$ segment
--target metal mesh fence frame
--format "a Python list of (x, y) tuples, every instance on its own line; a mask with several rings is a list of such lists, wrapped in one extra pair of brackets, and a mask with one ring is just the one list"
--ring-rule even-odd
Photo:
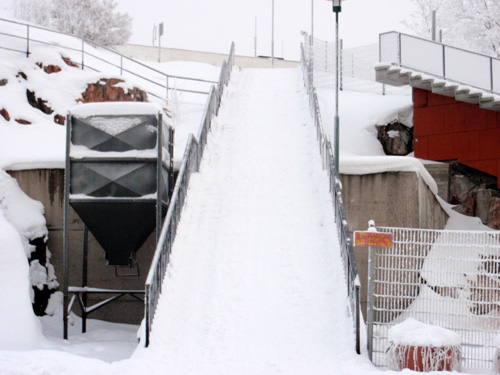
[(389, 346), (388, 329), (410, 317), (425, 323), (453, 330), (460, 335), (462, 342), (462, 368), (467, 369), (492, 369), (496, 349), (495, 340), (500, 331), (500, 232), (432, 230), (400, 228), (377, 227), (377, 231), (393, 233), (393, 246), (385, 248), (370, 248), (368, 294), (368, 350), (373, 363), (377, 366), (385, 368), (389, 366), (387, 352)]
[[(398, 95), (411, 95), (411, 90), (410, 86), (398, 87), (389, 86), (376, 82), (375, 75), (375, 67), (379, 61), (379, 44), (371, 44), (347, 49), (341, 48), (340, 53), (340, 80), (341, 90), (364, 92), (385, 95), (385, 94)], [(304, 52), (307, 62), (311, 61), (314, 73), (314, 83), (317, 88), (335, 88), (335, 43), (315, 38), (311, 41), (310, 35), (304, 32)]]

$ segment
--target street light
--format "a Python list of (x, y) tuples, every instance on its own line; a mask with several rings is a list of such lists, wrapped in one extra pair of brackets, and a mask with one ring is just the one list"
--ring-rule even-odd
[(336, 79), (336, 93), (335, 116), (334, 132), (335, 142), (334, 147), (335, 159), (335, 163), (337, 175), (340, 176), (339, 165), (339, 129), (340, 125), (339, 112), (339, 55), (339, 14), (342, 9), (342, 2), (347, 0), (326, 0), (333, 2), (333, 11), (336, 16)]

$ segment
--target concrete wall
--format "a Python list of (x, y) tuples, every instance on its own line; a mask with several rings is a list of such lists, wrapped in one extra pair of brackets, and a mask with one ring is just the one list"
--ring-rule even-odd
[[(446, 223), (447, 217), (434, 195), (416, 172), (388, 172), (368, 175), (342, 175), (343, 194), (350, 230), (366, 230), (370, 219), (374, 219), (378, 226), (411, 227), (415, 228), (442, 229)], [(40, 201), (44, 204), (49, 232), (49, 248), (52, 253), (52, 260), (60, 283), (62, 283), (63, 259), (63, 203), (64, 171), (59, 169), (51, 170), (42, 169), (8, 172), (16, 179), (23, 190), (32, 198)], [(90, 235), (89, 258), (89, 286), (122, 289), (143, 289), (145, 280), (155, 248), (154, 232), (137, 254), (141, 273), (141, 277), (116, 278), (114, 267), (105, 266), (104, 252), (94, 238)], [(71, 246), (70, 259), (70, 286), (81, 286), (81, 271), (83, 224), (76, 214), (71, 209), (70, 242)], [(95, 313), (92, 317), (115, 321), (137, 323), (143, 318), (143, 304), (130, 298), (104, 308)], [(358, 265), (362, 286), (362, 305), (366, 316), (367, 257), (368, 253), (367, 248), (355, 247), (355, 254)]]
[[(363, 175), (341, 175), (344, 202), (350, 231), (364, 230), (368, 229), (368, 220), (374, 220), (377, 226), (405, 227), (431, 229), (444, 229), (448, 216), (442, 208), (437, 199), (420, 176), (414, 172), (387, 172), (382, 173)], [(354, 251), (361, 282), (361, 301), (363, 313), (366, 319), (368, 260), (368, 247), (354, 247)]]
[[(161, 48), (161, 62), (176, 61), (191, 61), (204, 63), (221, 66), (223, 61), (227, 60), (229, 52), (229, 46), (226, 54), (215, 53), (169, 48)], [(126, 56), (142, 60), (151, 61), (158, 61), (158, 47), (128, 44), (114, 47), (118, 52)], [(260, 57), (235, 56), (235, 64), (242, 68), (271, 68), (271, 58)], [(277, 68), (294, 68), (299, 66), (301, 62), (293, 61), (289, 61), (275, 58), (275, 62), (274, 66)]]
[[(64, 170), (58, 169), (40, 169), (37, 170), (10, 171), (9, 174), (16, 179), (23, 191), (30, 197), (43, 203), (45, 208), (45, 214), (49, 231), (48, 247), (52, 255), (51, 262), (55, 268), (57, 277), (62, 289), (63, 277), (63, 210), (64, 188)], [(105, 253), (92, 235), (89, 235), (88, 271), (88, 286), (100, 288), (121, 289), (132, 289), (143, 290), (146, 277), (155, 248), (155, 237), (154, 232), (137, 254), (140, 273), (140, 277), (115, 277), (115, 267), (106, 266)], [(144, 304), (127, 296), (91, 314), (89, 318), (93, 318), (126, 323), (140, 323), (144, 314)], [(70, 264), (69, 277), (71, 286), (81, 286), (82, 275), (83, 241), (83, 223), (72, 209), (70, 209)], [(90, 295), (88, 304), (93, 304), (107, 296), (101, 295)], [(119, 269), (120, 272), (128, 271), (132, 272), (136, 269)], [(75, 304), (74, 311), (80, 314), (79, 307)]]

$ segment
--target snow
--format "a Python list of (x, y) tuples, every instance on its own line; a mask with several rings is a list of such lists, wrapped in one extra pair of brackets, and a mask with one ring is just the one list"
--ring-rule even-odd
[(28, 350), (39, 347), (47, 341), (43, 336), (40, 323), (33, 312), (31, 303), (29, 269), (23, 244), (17, 231), (7, 219), (2, 209), (0, 209), (0, 282), (2, 293), (2, 301), (0, 305), (0, 350)]
[(163, 111), (160, 105), (153, 103), (131, 102), (108, 102), (104, 103), (94, 103), (82, 104), (75, 106), (70, 109), (70, 113), (77, 118), (87, 118), (93, 116), (116, 116), (121, 115), (125, 116), (136, 115), (156, 115)]
[(460, 346), (461, 342), (459, 335), (455, 332), (444, 328), (423, 323), (411, 318), (407, 318), (404, 322), (391, 327), (388, 332), (389, 341), (396, 345), (427, 346), (437, 347), (448, 346)]

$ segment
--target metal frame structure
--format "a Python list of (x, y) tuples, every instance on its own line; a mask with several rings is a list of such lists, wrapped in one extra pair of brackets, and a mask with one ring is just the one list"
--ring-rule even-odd
[(191, 173), (198, 172), (211, 126), (212, 120), (218, 113), (224, 89), (228, 85), (234, 63), (235, 47), (233, 42), (227, 61), (222, 66), (218, 86), (211, 89), (206, 104), (205, 109), (197, 139), (191, 134), (188, 141), (167, 213), (146, 282), (145, 289), (145, 318), (143, 342), (145, 347), (149, 346), (152, 329), (157, 306), (162, 290), (162, 284), (168, 266), (182, 211), (187, 195)]
[(368, 312), (367, 330), (369, 355), (375, 365), (384, 368), (389, 367), (386, 349), (389, 349), (388, 330), (395, 325), (409, 318), (452, 330), (459, 334), (462, 344), (462, 367), (469, 372), (475, 372), (479, 369), (492, 369), (496, 351), (495, 339), (500, 333), (500, 232), (432, 230), (420, 229), (376, 227), (379, 232), (393, 234), (393, 247), (371, 247), (369, 255)]
[[(390, 63), (403, 68), (414, 69), (425, 74), (435, 77), (441, 78), (456, 83), (472, 87), (481, 90), (485, 90), (496, 94), (500, 94), (500, 59), (495, 58), (490, 56), (443, 44), (439, 42), (394, 31), (379, 34), (379, 61), (382, 63)], [(430, 48), (438, 51), (440, 61), (435, 65), (440, 67), (431, 71), (421, 67), (419, 61), (412, 61), (412, 55), (407, 56), (402, 50), (413, 42), (420, 43), (418, 54), (420, 56), (425, 56), (428, 60)], [(479, 69), (481, 73), (487, 75), (486, 80), (488, 84), (481, 86), (477, 85), (477, 77), (468, 81), (463, 78), (457, 78), (451, 68), (451, 64), (455, 64), (458, 66), (465, 66), (469, 70)], [(469, 66), (464, 61), (465, 58), (475, 58), (483, 60), (486, 69)], [(390, 50), (390, 54), (385, 52)], [(456, 55), (460, 53), (460, 57)]]
[[(127, 294), (142, 301), (137, 295), (145, 292), (133, 290), (89, 289), (87, 283), (88, 261), (88, 232), (87, 225), (88, 215), (84, 212), (85, 205), (91, 206), (94, 211), (98, 206), (105, 212), (111, 207), (115, 208), (105, 216), (113, 217), (112, 221), (119, 223), (113, 227), (120, 227), (120, 222), (128, 222), (131, 218), (121, 218), (122, 207), (135, 207), (140, 204), (142, 213), (155, 209), (154, 217), (157, 242), (162, 224), (163, 213), (168, 207), (173, 185), (173, 129), (163, 122), (163, 116), (160, 111), (155, 115), (138, 113), (133, 115), (156, 119), (156, 126), (153, 132), (149, 122), (140, 123), (140, 130), (149, 136), (150, 141), (155, 137), (154, 144), (141, 144), (138, 149), (149, 153), (148, 149), (154, 146), (152, 154), (148, 157), (140, 157), (120, 156), (120, 148), (134, 149), (133, 145), (122, 145), (118, 140), (106, 150), (101, 150), (101, 144), (96, 139), (105, 144), (108, 140), (105, 133), (96, 128), (94, 139), (82, 130), (74, 131), (75, 126), (90, 128), (88, 124), (74, 117), (72, 113), (67, 115), (66, 157), (64, 203), (64, 231), (63, 288), (64, 300), (63, 309), (64, 339), (68, 339), (68, 317), (76, 296), (82, 309), (82, 332), (85, 332), (87, 315), (101, 307)], [(148, 190), (145, 196), (141, 196), (140, 189), (144, 183), (144, 175), (133, 176), (122, 184), (136, 184), (139, 191), (127, 190), (121, 191), (115, 187), (101, 189), (91, 175), (85, 175), (85, 169), (73, 167), (77, 165), (90, 165), (95, 168), (103, 166), (113, 173), (119, 168), (127, 167), (131, 163), (154, 167), (155, 171), (147, 176), (154, 177), (154, 184), (149, 183)], [(70, 222), (69, 217), (71, 204), (85, 223), (83, 244), (82, 287), (69, 287), (70, 246), (69, 231)], [(125, 237), (128, 233), (117, 233), (112, 235), (125, 238), (120, 245), (125, 245), (135, 252), (149, 234), (147, 228), (141, 228), (145, 232), (133, 240)], [(73, 156), (71, 151), (75, 144), (88, 146), (81, 140), (98, 145), (89, 155), (82, 158)], [(112, 265), (123, 264), (123, 255), (109, 254), (104, 241), (110, 241), (95, 231), (95, 236), (107, 253), (108, 262)], [(91, 307), (87, 307), (87, 297), (89, 293), (114, 294), (116, 295)], [(105, 228), (99, 229), (101, 233), (106, 232), (107, 226), (113, 224), (102, 220), (96, 225)], [(133, 266), (136, 261), (124, 252), (129, 266)], [(120, 115), (102, 116), (107, 122)], [(101, 151), (115, 151), (113, 156), (106, 156), (107, 152)], [(92, 184), (90, 193), (86, 194), (85, 188)], [(148, 222), (147, 218), (140, 217), (138, 220)], [(70, 292), (75, 295), (69, 303)], [(110, 176), (111, 186), (116, 182)], [(90, 216), (98, 216), (98, 213), (92, 212)], [(118, 139), (110, 136), (111, 141)], [(123, 131), (116, 136), (127, 133)], [(133, 136), (132, 143), (137, 140)], [(169, 153), (164, 155), (164, 149)], [(120, 178), (127, 176), (126, 172)]]
[[(69, 34), (46, 28), (0, 18), (0, 23), (7, 23), (13, 26), (17, 25), (27, 30), (21, 35), (0, 33), (0, 37), (4, 36), (9, 38), (26, 40), (26, 50), (14, 49), (0, 45), (1, 49), (22, 53), (29, 57), (31, 53), (32, 44), (46, 45), (53, 46), (66, 51), (76, 52), (80, 54), (80, 62), (75, 62), (82, 70), (89, 69), (96, 72), (100, 72), (96, 66), (89, 65), (88, 60), (94, 59), (94, 63), (102, 63), (118, 70), (121, 77), (127, 74), (139, 82), (152, 84), (160, 90), (165, 90), (165, 96), (148, 91), (148, 94), (162, 100), (168, 101), (170, 91), (178, 91), (196, 94), (202, 94), (206, 95), (210, 92), (176, 87), (178, 82), (197, 82), (206, 83), (208, 87), (217, 82), (214, 81), (166, 74), (145, 64), (92, 41)], [(69, 38), (68, 43), (78, 41), (80, 45), (80, 49), (73, 46), (49, 42), (33, 38), (33, 30), (45, 33), (61, 35)], [(104, 59), (85, 49), (88, 48), (98, 48), (106, 52), (109, 56), (115, 58), (115, 62)], [(143, 75), (137, 72), (143, 70)]]
[(322, 159), (324, 169), (328, 172), (330, 183), (330, 191), (332, 199), (337, 229), (347, 286), (349, 310), (353, 323), (355, 335), (355, 349), (358, 354), (360, 353), (360, 319), (361, 315), (360, 304), (360, 282), (347, 220), (342, 195), (342, 190), (338, 172), (336, 166), (333, 148), (331, 142), (324, 132), (319, 104), (316, 91), (312, 81), (312, 71), (311, 67), (306, 60), (303, 45), (301, 45), (301, 62), (305, 87), (306, 87), (309, 97), (311, 111), (317, 131), (317, 137), (319, 144), (319, 149)]

